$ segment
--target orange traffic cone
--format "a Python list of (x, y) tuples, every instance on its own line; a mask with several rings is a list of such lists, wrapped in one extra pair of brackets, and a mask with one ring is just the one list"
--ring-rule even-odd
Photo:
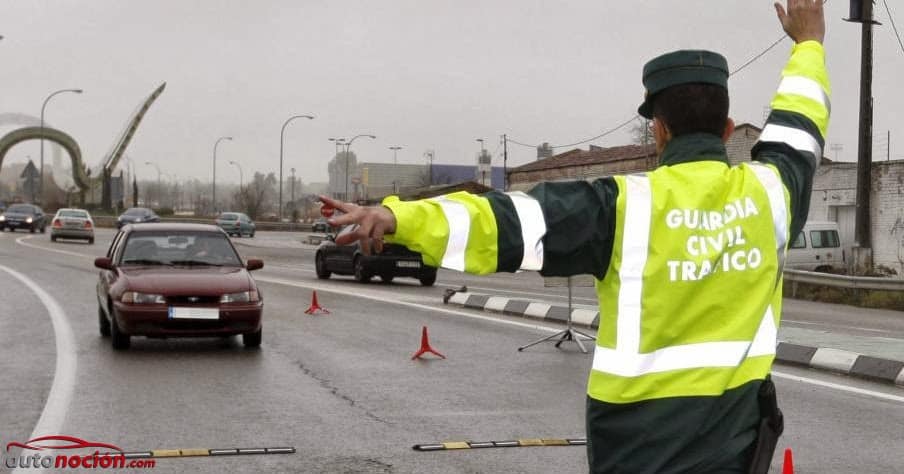
[(310, 307), (304, 312), (307, 314), (315, 314), (319, 311), (328, 315), (330, 312), (324, 308), (320, 306), (318, 302), (316, 290), (314, 290), (312, 296), (312, 301)]
[(421, 345), (420, 349), (412, 356), (412, 360), (419, 358), (424, 354), (429, 352), (445, 360), (445, 356), (436, 351), (430, 346), (429, 341), (427, 327), (423, 326), (422, 332)]
[(787, 448), (784, 453), (784, 460), (783, 465), (782, 474), (794, 474), (793, 460), (793, 456), (791, 448)]

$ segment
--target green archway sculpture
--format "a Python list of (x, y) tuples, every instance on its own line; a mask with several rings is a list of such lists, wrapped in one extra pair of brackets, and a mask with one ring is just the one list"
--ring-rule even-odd
[(91, 178), (82, 160), (81, 152), (78, 143), (69, 135), (57, 129), (46, 127), (37, 127), (32, 126), (18, 129), (8, 133), (0, 139), (0, 169), (7, 153), (12, 147), (21, 142), (41, 138), (58, 144), (66, 150), (71, 159), (73, 179), (77, 187), (83, 192), (89, 190), (91, 185)]
[[(148, 109), (165, 89), (165, 81), (153, 91), (139, 106), (130, 118), (121, 134), (114, 143), (113, 147), (101, 164), (100, 171), (93, 177), (83, 160), (80, 149), (76, 141), (68, 134), (52, 127), (29, 126), (15, 130), (0, 138), (0, 169), (2, 169), (3, 159), (11, 147), (23, 141), (42, 138), (58, 144), (64, 148), (68, 153), (72, 162), (72, 177), (82, 196), (91, 189), (94, 184), (103, 182), (118, 164)], [(104, 195), (109, 196), (106, 185), (104, 185)]]

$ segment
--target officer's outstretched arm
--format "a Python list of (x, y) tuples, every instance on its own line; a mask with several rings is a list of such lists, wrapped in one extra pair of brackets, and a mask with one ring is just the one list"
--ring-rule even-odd
[(600, 277), (608, 264), (608, 253), (611, 248), (611, 222), (606, 217), (614, 206), (616, 188), (611, 179), (594, 182), (546, 183), (539, 185), (528, 193), (516, 192), (505, 193), (494, 191), (481, 195), (459, 192), (419, 201), (401, 201), (394, 197), (385, 198), (382, 206), (362, 207), (321, 197), (326, 205), (342, 210), (345, 214), (329, 221), (332, 225), (359, 224), (357, 232), (345, 234), (337, 243), (344, 244), (357, 240), (379, 247), (383, 240), (403, 245), (421, 254), (425, 264), (478, 274), (524, 270), (538, 270), (550, 275), (570, 275), (592, 273)]
[(800, 232), (807, 218), (813, 176), (823, 153), (830, 112), (830, 85), (825, 66), (825, 54), (822, 44), (825, 28), (822, 0), (789, 0), (787, 10), (779, 3), (775, 4), (778, 17), (786, 33), (795, 41), (790, 58), (782, 73), (782, 79), (771, 105), (771, 112), (757, 143), (752, 150), (753, 159), (776, 166), (789, 193), (791, 207), (791, 239)]

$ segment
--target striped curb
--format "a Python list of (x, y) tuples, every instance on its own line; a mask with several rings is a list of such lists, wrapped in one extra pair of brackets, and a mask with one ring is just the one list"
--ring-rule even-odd
[[(776, 352), (776, 361), (839, 373), (904, 386), (904, 362), (900, 361), (875, 357), (838, 349), (808, 346), (779, 341)], [(464, 292), (454, 292), (446, 303), (479, 310), (529, 318), (559, 322), (566, 322), (569, 308), (526, 300), (521, 300)], [(572, 322), (575, 326), (581, 326), (594, 329), (598, 327), (599, 311), (582, 308), (573, 308), (571, 312)]]
[(777, 348), (776, 359), (782, 362), (835, 372), (847, 375), (890, 383), (904, 386), (904, 362), (880, 358), (837, 349), (812, 347), (784, 342), (780, 342)]

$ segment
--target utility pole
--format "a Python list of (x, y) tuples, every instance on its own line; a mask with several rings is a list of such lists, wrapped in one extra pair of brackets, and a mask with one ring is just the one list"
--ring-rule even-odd
[(507, 163), (507, 134), (503, 134), (503, 170), (504, 168), (503, 175), (503, 191), (508, 191)]
[[(873, 66), (872, 35), (873, 24), (879, 24), (873, 20), (873, 0), (850, 0), (850, 18), (845, 21), (861, 23), (861, 68), (858, 155), (855, 220), (855, 243), (853, 251), (854, 267), (855, 273), (861, 274), (872, 268), (870, 204), (871, 182), (873, 103), (872, 94), (872, 70)], [(816, 157), (818, 161), (822, 157)]]

